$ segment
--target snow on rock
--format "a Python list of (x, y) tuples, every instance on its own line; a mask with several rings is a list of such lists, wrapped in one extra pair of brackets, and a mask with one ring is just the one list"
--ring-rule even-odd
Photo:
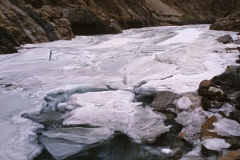
[(227, 136), (240, 136), (240, 124), (237, 122), (236, 121), (225, 118), (224, 118), (219, 121), (215, 123), (213, 123), (214, 129), (218, 135)]
[(208, 109), (212, 112), (215, 113), (219, 113), (221, 111), (222, 112), (227, 116), (229, 116), (230, 113), (236, 110), (236, 108), (232, 105), (228, 103), (224, 104), (221, 108), (217, 109)]
[(188, 110), (188, 109), (192, 104), (191, 100), (187, 97), (184, 96), (182, 97), (179, 99), (178, 98), (177, 105), (178, 109), (181, 110)]
[[(76, 94), (70, 97), (69, 103), (74, 106), (79, 107), (74, 110), (70, 112), (65, 115), (64, 125), (81, 125), (86, 124), (92, 126), (97, 126), (110, 128), (112, 130), (120, 131), (135, 139), (136, 142), (143, 142), (145, 141), (150, 142), (154, 142), (156, 138), (165, 132), (169, 130), (170, 126), (165, 126), (164, 123), (165, 116), (160, 113), (158, 114), (153, 112), (149, 107), (143, 108), (140, 103), (132, 102), (134, 98), (134, 94), (128, 91), (107, 91), (103, 92), (100, 92), (80, 94)], [(101, 133), (101, 128), (99, 128), (99, 133)]]
[(114, 132), (108, 128), (90, 128), (76, 127), (72, 128), (72, 127), (70, 128), (60, 128), (44, 132), (43, 131), (43, 135), (44, 135), (51, 138), (60, 138), (65, 139), (70, 141), (79, 143), (90, 144), (95, 143), (99, 141), (104, 140), (110, 137)]
[(231, 145), (227, 143), (226, 142), (224, 139), (214, 138), (208, 138), (204, 140), (203, 139), (202, 144), (208, 149), (213, 150), (220, 151), (225, 148), (229, 148)]

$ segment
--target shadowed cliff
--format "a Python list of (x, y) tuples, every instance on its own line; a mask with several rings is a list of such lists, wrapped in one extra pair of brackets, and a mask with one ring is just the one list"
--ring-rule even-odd
[[(15, 47), (19, 46), (19, 44), (47, 42), (62, 39), (71, 39), (76, 35), (109, 34), (121, 33), (123, 29), (146, 27), (152, 26), (171, 25), (197, 24), (204, 23), (212, 23), (218, 18), (222, 18), (236, 7), (237, 0), (231, 0), (227, 1), (221, 0), (204, 0), (200, 1), (196, 0), (183, 0), (180, 2), (176, 0), (92, 0), (1, 0), (0, 5), (0, 27), (5, 29), (1, 30), (0, 49), (0, 53), (9, 53), (16, 52)], [(8, 43), (7, 47), (3, 48), (6, 44)], [(2, 33), (4, 31), (7, 33)], [(9, 35), (11, 35), (9, 40)]]

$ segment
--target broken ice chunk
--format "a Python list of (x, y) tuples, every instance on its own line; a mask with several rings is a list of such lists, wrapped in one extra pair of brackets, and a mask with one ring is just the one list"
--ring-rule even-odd
[(153, 112), (149, 107), (143, 108), (140, 103), (132, 102), (134, 98), (134, 94), (128, 91), (110, 91), (106, 92), (97, 92), (89, 94), (78, 94), (74, 95), (74, 98), (70, 99), (70, 103), (74, 106), (78, 105), (82, 106), (64, 115), (65, 121), (64, 119), (63, 125), (83, 125), (87, 124), (91, 126), (105, 127), (109, 128), (114, 131), (120, 131), (126, 134), (137, 142), (152, 142), (163, 133), (168, 131), (171, 126), (165, 126), (164, 121), (166, 117), (162, 114)]
[(88, 128), (80, 127), (76, 127), (74, 128), (60, 128), (44, 132), (43, 131), (43, 135), (44, 135), (51, 138), (60, 138), (68, 140), (74, 142), (87, 144), (91, 144), (97, 142), (101, 140), (104, 140), (110, 137), (114, 132), (108, 128), (102, 128), (104, 127), (98, 128)]
[(191, 100), (187, 97), (184, 96), (182, 97), (177, 101), (177, 105), (178, 109), (183, 110), (188, 110), (188, 109), (191, 105), (192, 104)]
[(67, 141), (68, 140), (59, 139), (55, 139), (49, 138), (45, 136), (40, 136), (39, 139), (42, 144), (46, 147), (49, 152), (50, 153), (57, 159), (63, 159), (80, 151), (83, 149), (84, 145)]
[(229, 148), (231, 145), (227, 143), (226, 142), (224, 139), (214, 138), (209, 138), (204, 140), (203, 139), (202, 144), (208, 149), (213, 150), (220, 151), (224, 148)]
[(126, 101), (131, 102), (134, 100), (135, 96), (134, 94), (128, 91), (105, 91), (101, 92), (92, 92), (81, 94), (75, 94), (71, 96), (69, 102), (68, 100), (68, 104), (76, 106), (87, 106), (91, 104), (96, 106), (100, 106), (105, 104), (112, 100), (116, 101), (120, 101), (122, 100)]
[(223, 119), (215, 123), (213, 123), (213, 125), (215, 129), (214, 129), (218, 135), (227, 136), (240, 136), (240, 124), (237, 122), (236, 121), (225, 118), (223, 118)]
[(206, 115), (204, 114), (202, 114), (201, 110), (196, 110), (194, 111), (189, 113), (189, 112), (184, 111), (178, 114), (176, 120), (178, 122), (184, 126), (193, 125), (197, 125), (202, 124), (205, 120)]

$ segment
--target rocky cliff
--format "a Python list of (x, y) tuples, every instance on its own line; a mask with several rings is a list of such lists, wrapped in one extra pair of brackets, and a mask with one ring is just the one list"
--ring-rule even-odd
[(187, 24), (210, 23), (214, 22), (216, 18), (223, 17), (236, 7), (237, 0), (208, 0), (191, 0), (193, 1), (183, 0), (180, 2), (177, 0), (94, 0), (0, 0), (0, 53), (9, 53), (16, 52), (15, 48), (21, 44), (32, 43), (38, 43), (58, 40), (61, 39), (70, 39), (77, 35), (102, 34), (120, 33), (124, 29), (163, 25), (180, 25)]
[(235, 4), (236, 6), (235, 10), (228, 15), (226, 17), (217, 19), (215, 23), (213, 23), (210, 27), (210, 29), (216, 30), (220, 30), (235, 31), (240, 32), (240, 0)]

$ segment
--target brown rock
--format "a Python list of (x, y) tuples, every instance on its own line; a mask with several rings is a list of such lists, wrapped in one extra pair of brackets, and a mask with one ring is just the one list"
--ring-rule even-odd
[(212, 86), (214, 86), (214, 83), (210, 80), (205, 80), (201, 81), (201, 82), (199, 86), (198, 91), (199, 95), (204, 96), (208, 96), (208, 89)]
[(207, 88), (207, 89), (215, 84), (210, 80), (204, 80), (200, 83), (199, 88)]
[(172, 107), (172, 103), (175, 99), (179, 98), (179, 95), (175, 93), (168, 91), (162, 91), (158, 93), (154, 100), (151, 104), (150, 107), (154, 109), (155, 110), (159, 111), (167, 109), (168, 107)]
[(213, 138), (218, 138), (222, 137), (218, 135), (218, 134), (214, 132), (210, 132), (208, 131), (214, 129), (213, 123), (217, 122), (217, 118), (214, 116), (211, 117), (202, 125), (201, 130), (201, 139), (212, 137)]
[(240, 158), (240, 151), (239, 150), (237, 151), (231, 151), (224, 155), (218, 158), (217, 160), (239, 160)]

